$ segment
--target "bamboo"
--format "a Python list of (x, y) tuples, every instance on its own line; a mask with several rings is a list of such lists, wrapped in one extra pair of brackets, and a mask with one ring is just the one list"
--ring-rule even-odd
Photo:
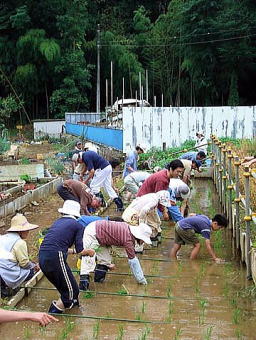
[(246, 215), (244, 218), (246, 225), (246, 261), (247, 267), (246, 265), (247, 273), (247, 279), (251, 279), (252, 278), (251, 257), (251, 228), (250, 230), (251, 217), (250, 212), (251, 214), (250, 205), (250, 171), (249, 167), (245, 167), (245, 171), (244, 171), (243, 175), (245, 178), (245, 211)]

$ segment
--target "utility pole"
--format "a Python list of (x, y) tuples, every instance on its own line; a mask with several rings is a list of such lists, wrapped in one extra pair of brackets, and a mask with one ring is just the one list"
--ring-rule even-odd
[(96, 105), (96, 111), (98, 115), (100, 112), (100, 26), (98, 23), (97, 36), (97, 88)]
[(113, 105), (113, 61), (111, 61), (111, 108)]
[(148, 89), (149, 91), (148, 86), (148, 70), (146, 70), (146, 99), (148, 103), (149, 98)]

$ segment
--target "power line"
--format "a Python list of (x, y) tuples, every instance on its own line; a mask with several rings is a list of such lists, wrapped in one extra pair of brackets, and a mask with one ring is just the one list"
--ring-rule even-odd
[[(210, 40), (201, 41), (191, 42), (187, 42), (181, 43), (183, 42), (179, 42), (172, 44), (128, 44), (124, 44), (117, 42), (116, 42), (113, 44), (103, 44), (100, 46), (105, 47), (125, 46), (130, 47), (169, 47), (174, 46), (189, 45), (193, 45), (210, 43), (227, 41), (238, 40), (256, 36), (256, 32), (255, 34), (250, 34), (242, 36), (238, 36), (229, 38), (216, 39)], [(181, 38), (176, 38), (179, 39)]]

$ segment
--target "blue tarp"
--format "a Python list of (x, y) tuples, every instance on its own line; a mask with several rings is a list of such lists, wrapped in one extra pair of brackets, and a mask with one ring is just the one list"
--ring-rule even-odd
[(84, 137), (85, 139), (109, 146), (119, 150), (123, 151), (123, 130), (103, 127), (98, 127), (86, 125), (75, 124), (67, 123), (67, 121), (65, 125), (66, 129), (66, 133), (73, 135), (78, 136)]

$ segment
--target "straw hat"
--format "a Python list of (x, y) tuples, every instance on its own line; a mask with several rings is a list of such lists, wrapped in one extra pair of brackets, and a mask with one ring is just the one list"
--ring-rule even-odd
[(80, 203), (77, 202), (72, 200), (66, 200), (63, 205), (63, 207), (58, 209), (58, 212), (62, 214), (75, 216), (76, 217), (80, 217)]
[(34, 224), (30, 224), (27, 220), (25, 216), (21, 214), (18, 214), (12, 218), (11, 221), (11, 227), (6, 231), (11, 232), (19, 232), (32, 230), (38, 228), (39, 226)]
[(152, 230), (148, 225), (144, 223), (140, 223), (139, 226), (135, 226), (129, 225), (131, 233), (132, 233), (134, 237), (145, 242), (146, 244), (150, 244), (152, 243), (150, 239), (151, 233), (152, 235)]
[(170, 207), (171, 205), (171, 201), (170, 203), (171, 199), (170, 194), (167, 190), (161, 190), (156, 193), (159, 200), (159, 204), (160, 204), (166, 207)]

